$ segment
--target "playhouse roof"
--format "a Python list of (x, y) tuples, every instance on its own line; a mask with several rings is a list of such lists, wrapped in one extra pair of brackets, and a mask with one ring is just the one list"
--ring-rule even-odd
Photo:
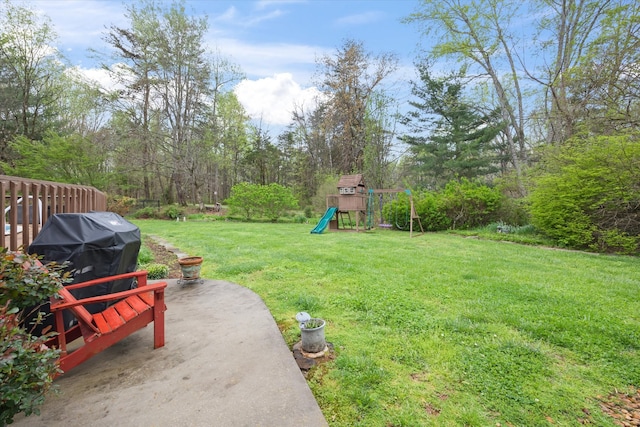
[(348, 188), (352, 187), (365, 186), (363, 179), (363, 174), (357, 174), (355, 175), (343, 175), (340, 179), (338, 183), (338, 188)]

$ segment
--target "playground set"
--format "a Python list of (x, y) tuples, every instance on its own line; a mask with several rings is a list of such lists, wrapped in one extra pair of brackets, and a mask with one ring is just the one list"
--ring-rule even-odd
[[(332, 231), (365, 231), (375, 228), (374, 223), (380, 228), (390, 228), (394, 227), (401, 230), (409, 230), (412, 238), (414, 221), (416, 219), (422, 233), (424, 233), (420, 219), (415, 210), (411, 191), (407, 189), (366, 189), (362, 174), (342, 176), (338, 183), (338, 195), (328, 195), (326, 199), (327, 210), (317, 225), (310, 233), (319, 234), (328, 229)], [(402, 193), (406, 194), (408, 206), (401, 213), (397, 203), (394, 211), (387, 213), (388, 219), (383, 214), (383, 205), (397, 200), (397, 196)]]

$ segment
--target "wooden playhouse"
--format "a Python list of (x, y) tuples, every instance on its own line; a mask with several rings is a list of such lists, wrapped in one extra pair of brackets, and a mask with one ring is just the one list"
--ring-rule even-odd
[(339, 194), (327, 196), (327, 209), (336, 208), (334, 217), (329, 223), (329, 230), (352, 230), (356, 231), (365, 230), (365, 226), (368, 192), (362, 174), (356, 174), (354, 175), (345, 175), (340, 178), (337, 186)]

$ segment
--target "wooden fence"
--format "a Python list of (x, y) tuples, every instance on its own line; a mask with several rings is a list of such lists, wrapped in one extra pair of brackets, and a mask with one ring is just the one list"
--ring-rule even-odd
[(0, 218), (0, 227), (3, 231), (0, 235), (0, 245), (11, 250), (18, 250), (22, 245), (25, 249), (35, 238), (51, 215), (58, 213), (81, 213), (106, 210), (106, 195), (93, 187), (27, 179), (13, 176), (0, 175), (0, 190), (2, 194), (0, 201), (0, 210), (3, 214)]

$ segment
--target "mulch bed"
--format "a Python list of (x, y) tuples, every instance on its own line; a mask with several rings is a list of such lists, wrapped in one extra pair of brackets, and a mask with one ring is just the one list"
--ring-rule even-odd
[(152, 252), (154, 256), (153, 263), (163, 264), (169, 266), (169, 276), (166, 278), (174, 279), (178, 279), (182, 277), (181, 269), (178, 263), (178, 257), (164, 246), (149, 238), (144, 240), (144, 246), (148, 247)]

